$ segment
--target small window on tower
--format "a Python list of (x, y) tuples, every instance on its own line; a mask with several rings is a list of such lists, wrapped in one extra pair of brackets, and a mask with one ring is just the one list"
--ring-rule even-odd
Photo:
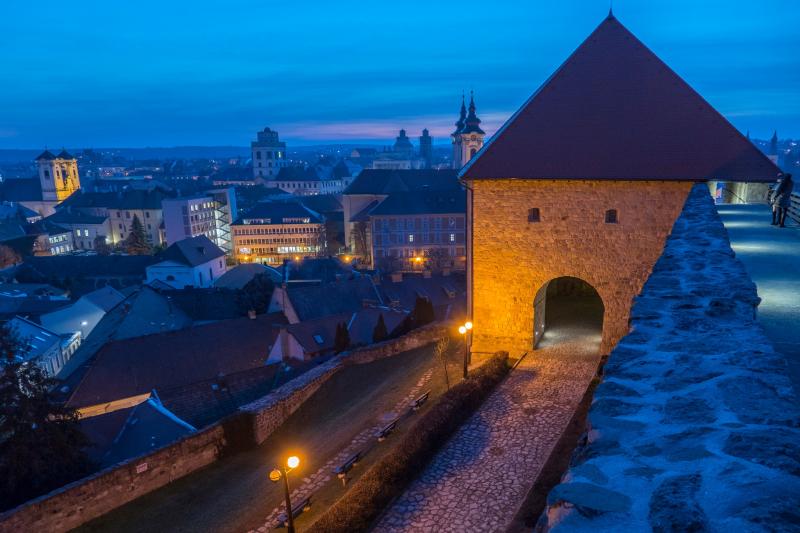
[(539, 208), (530, 208), (528, 211), (528, 222), (531, 223), (540, 222), (540, 212)]
[(610, 209), (605, 212), (605, 223), (610, 224), (614, 224), (618, 223), (618, 213), (616, 209)]

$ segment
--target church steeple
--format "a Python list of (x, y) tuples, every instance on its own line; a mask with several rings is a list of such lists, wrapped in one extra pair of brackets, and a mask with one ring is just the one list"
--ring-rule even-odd
[(460, 169), (483, 147), (485, 133), (480, 127), (481, 120), (477, 117), (474, 97), (474, 92), (471, 90), (470, 97), (469, 111), (468, 114), (463, 93), (460, 117), (456, 125), (456, 131), (452, 134), (453, 152), (453, 168)]
[(467, 114), (467, 111), (465, 103), (465, 96), (462, 91), (462, 102), (460, 110), (460, 115), (458, 120), (455, 124), (456, 128), (452, 135), (458, 135), (464, 127)]
[(473, 91), (471, 91), (471, 96), (469, 108), (469, 113), (465, 121), (465, 125), (460, 132), (463, 134), (471, 133), (486, 134), (480, 127), (481, 120), (477, 117)]

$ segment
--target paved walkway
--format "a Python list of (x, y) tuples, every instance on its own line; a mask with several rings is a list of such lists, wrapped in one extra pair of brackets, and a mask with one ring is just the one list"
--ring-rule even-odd
[(538, 350), (531, 353), (487, 401), (450, 440), (421, 475), (384, 515), (375, 530), (383, 532), (501, 531), (510, 523), (568, 423), (596, 371), (598, 362), (599, 335), (593, 327), (573, 325), (547, 332)]
[(728, 232), (732, 247), (745, 266), (750, 276), (757, 285), (758, 293), (762, 300), (758, 310), (759, 321), (776, 349), (786, 356), (790, 375), (796, 390), (800, 392), (800, 228), (794, 223), (783, 229), (770, 225), (771, 215), (767, 205), (719, 205), (718, 211)]

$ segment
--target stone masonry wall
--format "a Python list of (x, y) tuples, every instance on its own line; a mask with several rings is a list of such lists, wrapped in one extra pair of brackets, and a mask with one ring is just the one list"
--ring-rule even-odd
[[(580, 278), (593, 286), (601, 297), (605, 307), (601, 352), (606, 355), (617, 341), (627, 333), (631, 302), (642, 287), (663, 248), (665, 240), (681, 210), (691, 187), (691, 182), (552, 180), (503, 180), (472, 181), (472, 227), (473, 265), (472, 290), (473, 352), (507, 351), (512, 354), (528, 351), (533, 347), (534, 317), (534, 298), (538, 290), (552, 279), (564, 276)], [(618, 210), (618, 224), (605, 224), (605, 213), (609, 208)], [(527, 219), (529, 208), (539, 208), (541, 222), (529, 223)]]
[(548, 506), (536, 531), (580, 533), (674, 531), (785, 532), (798, 530), (800, 515), (800, 408), (787, 373), (786, 359), (773, 348), (756, 319), (757, 292), (742, 263), (735, 256), (705, 185), (695, 186), (654, 270), (633, 307), (631, 329), (609, 356), (603, 382), (597, 387), (589, 414), (588, 444), (576, 451), (570, 468), (548, 497)]
[(75, 482), (0, 515), (0, 532), (42, 532), (55, 533), (68, 531), (217, 460), (226, 440), (224, 426), (220, 423), (185, 438), (150, 454), (132, 459), (106, 469), (91, 476)]
[(131, 459), (61, 488), (0, 515), (0, 533), (11, 532), (45, 531), (51, 533), (68, 531), (213, 462), (217, 460), (226, 446), (240, 446), (244, 439), (249, 445), (261, 443), (311, 396), (321, 385), (342, 368), (354, 364), (364, 364), (424, 346), (437, 340), (448, 333), (447, 325), (432, 324), (413, 331), (401, 337), (344, 353), (290, 381), (263, 398), (240, 408), (239, 413), (147, 455)]
[(253, 434), (256, 444), (262, 443), (296, 411), (310, 397), (329, 379), (337, 372), (346, 366), (356, 364), (364, 364), (410, 350), (418, 348), (435, 341), (447, 334), (447, 327), (440, 324), (433, 324), (413, 331), (401, 337), (344, 353), (309, 371), (264, 397), (240, 408), (252, 417)]

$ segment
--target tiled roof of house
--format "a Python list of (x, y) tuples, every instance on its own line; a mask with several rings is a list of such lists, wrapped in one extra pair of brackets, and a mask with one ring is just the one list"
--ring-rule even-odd
[(169, 246), (160, 256), (161, 261), (173, 261), (191, 267), (195, 267), (224, 256), (225, 252), (204, 235), (194, 237), (188, 238), (176, 242)]
[(124, 295), (112, 287), (107, 286), (86, 294), (81, 297), (90, 302), (105, 312), (109, 311), (115, 307), (125, 299)]
[(409, 311), (413, 310), (417, 297), (422, 297), (430, 300), (434, 307), (437, 319), (444, 319), (452, 317), (464, 317), (466, 310), (466, 283), (463, 275), (452, 274), (448, 276), (437, 275), (427, 278), (420, 275), (404, 275), (401, 282), (392, 282), (387, 276), (378, 287), (385, 305)]
[(397, 328), (408, 313), (405, 311), (386, 308), (362, 308), (352, 312), (341, 313), (304, 321), (286, 326), (287, 332), (293, 336), (302, 347), (305, 352), (310, 354), (325, 353), (333, 349), (337, 324), (347, 325), (351, 346), (367, 345), (373, 343), (373, 330), (377, 324), (379, 315), (383, 315), (389, 335)]
[(774, 181), (779, 169), (707, 102), (610, 14), (507, 122), (460, 173), (465, 180), (502, 178), (525, 179), (722, 180)]
[(278, 330), (278, 325), (286, 323), (283, 314), (259, 315), (256, 319), (245, 318), (223, 321), (181, 330), (110, 342), (100, 349), (67, 404), (76, 407), (87, 406), (145, 393), (154, 389), (165, 390), (227, 374), (264, 366)]
[(167, 297), (175, 306), (179, 308), (196, 322), (227, 320), (241, 317), (246, 311), (243, 306), (239, 292), (233, 289), (215, 287), (211, 288), (193, 288), (162, 290), (161, 294)]
[(466, 192), (462, 190), (436, 191), (429, 191), (402, 192), (391, 193), (385, 200), (369, 211), (370, 216), (405, 215), (430, 214), (466, 214)]
[(437, 190), (460, 189), (456, 171), (447, 169), (443, 170), (427, 169), (414, 170), (364, 169), (346, 190), (343, 194), (388, 194), (394, 192), (416, 191), (428, 189)]
[(326, 213), (339, 212), (343, 210), (342, 204), (338, 195), (329, 194), (327, 195), (311, 195), (299, 197), (297, 201), (309, 209), (317, 213)]
[(370, 277), (364, 276), (358, 278), (317, 285), (300, 287), (289, 285), (287, 292), (292, 305), (300, 321), (348, 312), (352, 313), (364, 307), (365, 303), (381, 304), (382, 300)]
[(68, 381), (69, 390), (74, 390), (85, 371), (88, 363), (100, 349), (113, 340), (120, 340), (187, 328), (192, 325), (192, 319), (169, 299), (146, 286), (142, 286), (127, 294), (125, 299), (107, 312), (81, 344), (59, 373), (57, 378)]
[(272, 267), (258, 263), (244, 263), (231, 268), (214, 281), (214, 287), (218, 288), (237, 289), (241, 289), (258, 274), (266, 274), (273, 282), (277, 283), (281, 281), (282, 277), (279, 271)]
[(74, 193), (60, 205), (60, 210), (68, 207), (81, 208), (101, 207), (109, 209), (130, 210), (162, 210), (162, 201), (172, 196), (159, 189), (148, 190), (132, 188), (117, 192), (86, 192), (79, 190)]
[(10, 329), (14, 331), (20, 340), (26, 343), (27, 349), (24, 358), (26, 360), (33, 359), (53, 349), (54, 345), (59, 345), (61, 342), (61, 338), (58, 334), (47, 329), (42, 326), (22, 317), (14, 317), (8, 324)]
[(25, 298), (0, 296), (0, 320), (8, 320), (16, 316), (20, 316), (38, 320), (41, 315), (63, 308), (71, 304), (71, 301), (67, 299), (52, 299), (48, 297), (27, 297)]
[(80, 210), (65, 209), (61, 209), (44, 219), (57, 224), (75, 224), (96, 225), (103, 224), (109, 217), (92, 215)]

